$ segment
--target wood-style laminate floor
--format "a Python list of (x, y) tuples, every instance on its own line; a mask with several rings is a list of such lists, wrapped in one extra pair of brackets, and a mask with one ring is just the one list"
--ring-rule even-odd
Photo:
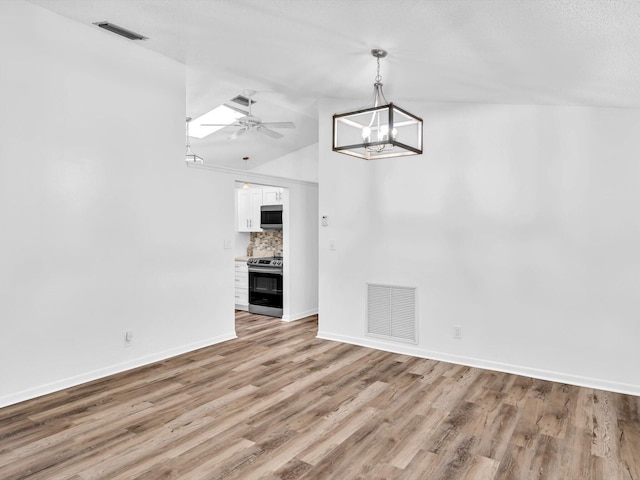
[(317, 321), (315, 317), (292, 323), (246, 313), (237, 314), (237, 339), (0, 410), (0, 479), (110, 479), (384, 479), (475, 480), (508, 479), (609, 480), (640, 479), (640, 398), (433, 361), (316, 339)]

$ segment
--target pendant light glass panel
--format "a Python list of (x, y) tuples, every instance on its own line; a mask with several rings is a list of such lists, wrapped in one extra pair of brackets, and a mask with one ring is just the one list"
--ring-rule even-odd
[(336, 114), (333, 118), (333, 150), (367, 160), (421, 154), (422, 150), (422, 120), (391, 103), (386, 105), (343, 114)]

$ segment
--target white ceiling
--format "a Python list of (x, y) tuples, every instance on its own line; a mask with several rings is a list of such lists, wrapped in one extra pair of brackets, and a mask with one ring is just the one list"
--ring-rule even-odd
[(386, 97), (411, 110), (410, 101), (592, 105), (640, 108), (640, 0), (233, 0), (30, 0), (31, 2), (95, 28), (91, 22), (108, 21), (143, 34), (150, 39), (134, 44), (160, 53), (187, 65), (187, 115), (196, 117), (247, 89), (257, 90), (254, 114), (266, 121), (294, 121), (299, 128), (281, 131), (286, 137), (276, 140), (257, 134), (228, 139), (233, 130), (227, 128), (203, 140), (193, 139), (193, 149), (210, 163), (244, 169), (242, 156), (250, 156), (254, 166), (318, 141), (317, 100), (324, 97), (346, 97), (345, 110), (367, 103), (375, 74), (375, 61), (369, 52), (375, 46), (390, 51), (381, 68)]

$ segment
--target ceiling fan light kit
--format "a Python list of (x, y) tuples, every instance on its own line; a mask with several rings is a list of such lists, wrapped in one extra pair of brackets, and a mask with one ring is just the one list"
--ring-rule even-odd
[(383, 94), (380, 72), (380, 58), (386, 57), (387, 51), (380, 49), (374, 49), (370, 52), (377, 60), (377, 74), (375, 80), (371, 106), (345, 113), (333, 115), (333, 151), (368, 160), (423, 154), (423, 122), (421, 118), (416, 116), (386, 100)]
[(189, 124), (192, 120), (191, 117), (186, 117), (186, 146), (185, 161), (187, 165), (196, 164), (204, 164), (204, 161), (202, 157), (200, 157), (192, 152), (190, 144), (189, 129)]

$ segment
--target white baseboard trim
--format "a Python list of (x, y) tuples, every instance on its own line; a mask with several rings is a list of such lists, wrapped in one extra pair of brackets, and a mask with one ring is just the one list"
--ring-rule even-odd
[(102, 368), (59, 380), (43, 385), (0, 397), (0, 408), (76, 386), (85, 383), (136, 368), (140, 367), (199, 349), (237, 338), (235, 332), (230, 332), (225, 334), (206, 340), (170, 349)]
[(289, 322), (299, 320), (318, 313), (318, 308), (314, 308), (316, 309), (311, 309), (303, 312), (299, 312), (295, 314), (288, 315), (284, 315), (282, 318), (283, 321), (285, 321)]
[(622, 383), (596, 378), (579, 376), (563, 372), (545, 370), (524, 366), (504, 363), (422, 349), (408, 345), (397, 345), (372, 339), (367, 339), (333, 334), (328, 332), (318, 331), (317, 338), (351, 344), (385, 351), (413, 356), (484, 369), (530, 377), (538, 379), (609, 391), (619, 393), (640, 396), (640, 385)]

